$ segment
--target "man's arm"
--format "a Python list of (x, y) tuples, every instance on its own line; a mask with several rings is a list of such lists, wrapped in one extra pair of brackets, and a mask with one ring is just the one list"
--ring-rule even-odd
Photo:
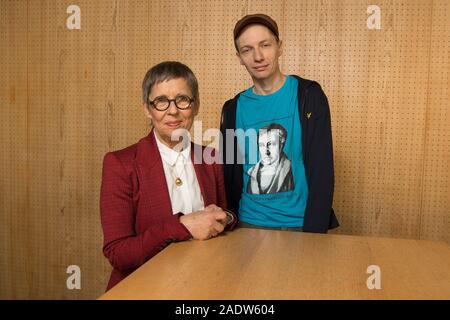
[(231, 212), (237, 213), (237, 207), (233, 200), (233, 163), (227, 163), (227, 154), (230, 152), (234, 152), (234, 150), (228, 150), (227, 147), (232, 146), (230, 141), (227, 138), (226, 133), (227, 129), (231, 129), (231, 121), (230, 117), (232, 116), (230, 111), (232, 102), (232, 100), (228, 100), (223, 106), (222, 110), (220, 128), (221, 135), (220, 136), (219, 150), (221, 158), (223, 163), (223, 167), (224, 185), (227, 203), (227, 209), (233, 211)]
[(314, 132), (312, 138), (309, 142), (308, 162), (309, 166), (308, 175), (309, 195), (306, 210), (304, 225), (304, 231), (309, 232), (326, 233), (329, 228), (339, 226), (332, 210), (332, 206), (334, 189), (334, 174), (333, 151), (331, 123), (330, 111), (327, 97), (319, 85), (312, 85), (309, 89), (306, 103), (311, 104), (309, 110), (313, 110), (313, 119), (307, 121), (314, 120)]

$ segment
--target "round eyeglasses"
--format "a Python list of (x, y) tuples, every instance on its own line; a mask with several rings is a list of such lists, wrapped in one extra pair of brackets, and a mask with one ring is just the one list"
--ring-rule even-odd
[(157, 110), (160, 111), (166, 111), (169, 107), (171, 102), (173, 101), (176, 107), (181, 110), (185, 110), (191, 107), (191, 106), (194, 101), (194, 99), (193, 99), (188, 96), (184, 95), (180, 95), (172, 99), (167, 98), (169, 97), (163, 96), (157, 97), (152, 101), (149, 100), (149, 104)]

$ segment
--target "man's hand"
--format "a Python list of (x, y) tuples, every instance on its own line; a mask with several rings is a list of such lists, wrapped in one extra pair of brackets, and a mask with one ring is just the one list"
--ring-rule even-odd
[(228, 219), (226, 214), (221, 208), (217, 206), (213, 204), (208, 206), (204, 210), (191, 213), (191, 214), (181, 216), (180, 221), (190, 232), (194, 239), (201, 240), (205, 240), (216, 236), (221, 233), (224, 229), (226, 225)]

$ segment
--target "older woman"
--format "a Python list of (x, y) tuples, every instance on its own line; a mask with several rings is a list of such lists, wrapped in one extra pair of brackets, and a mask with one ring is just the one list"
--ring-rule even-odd
[[(185, 139), (179, 139), (181, 132), (189, 130), (199, 109), (199, 96), (197, 79), (188, 67), (178, 62), (163, 62), (151, 68), (145, 76), (142, 86), (144, 112), (154, 126), (149, 135), (137, 143), (119, 151), (107, 153), (104, 159), (100, 202), (101, 210), (101, 219), (104, 235), (104, 244), (103, 251), (113, 267), (108, 290), (172, 242), (193, 239), (205, 240), (215, 236), (227, 229), (233, 228), (237, 220), (234, 214), (227, 212), (222, 169), (221, 165), (210, 161), (194, 161), (194, 145)], [(207, 150), (204, 154), (211, 154), (214, 158), (214, 150)]]

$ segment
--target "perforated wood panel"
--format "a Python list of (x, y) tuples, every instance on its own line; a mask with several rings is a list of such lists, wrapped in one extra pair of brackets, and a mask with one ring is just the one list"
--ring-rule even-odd
[[(0, 298), (95, 298), (105, 290), (110, 268), (101, 251), (103, 241), (98, 207), (102, 160), (107, 151), (122, 148), (136, 142), (149, 131), (142, 111), (140, 85), (147, 69), (162, 60), (179, 60), (190, 66), (199, 78), (201, 102), (198, 120), (202, 120), (202, 131), (218, 127), (223, 102), (252, 84), (248, 75), (236, 58), (232, 38), (234, 23), (246, 13), (265, 12), (277, 20), (285, 47), (281, 61), (282, 71), (318, 81), (328, 95), (332, 117), (336, 179), (334, 207), (342, 226), (335, 233), (386, 236), (450, 241), (450, 110), (450, 2), (446, 0), (350, 1), (306, 1), (290, 0), (268, 1), (175, 1), (171, 0), (149, 1), (76, 1), (81, 10), (81, 30), (66, 29), (67, 9), (71, 1), (22, 1), (1, 1), (0, 6), (1, 71), (0, 80), (1, 121), (0, 226)], [(66, 289), (66, 267), (77, 264), (82, 270), (82, 290)], [(381, 30), (369, 30), (366, 25), (368, 5), (380, 6), (382, 17)]]
[(27, 294), (27, 281), (31, 271), (27, 268), (26, 253), (28, 222), (27, 224), (28, 198), (29, 193), (28, 184), (27, 161), (28, 157), (27, 106), (27, 6), (26, 2), (7, 4), (2, 2), (0, 6), (0, 64), (1, 68), (0, 77), (0, 115), (1, 119), (0, 132), (0, 138), (2, 149), (0, 153), (0, 281), (0, 297), (7, 297), (12, 298), (19, 294)]
[(432, 21), (429, 56), (429, 73), (427, 100), (426, 121), (423, 128), (425, 136), (423, 176), (421, 197), (420, 236), (429, 239), (450, 241), (450, 132), (449, 128), (450, 122), (450, 26), (448, 19), (450, 12), (450, 3), (446, 1), (434, 1), (433, 6)]

